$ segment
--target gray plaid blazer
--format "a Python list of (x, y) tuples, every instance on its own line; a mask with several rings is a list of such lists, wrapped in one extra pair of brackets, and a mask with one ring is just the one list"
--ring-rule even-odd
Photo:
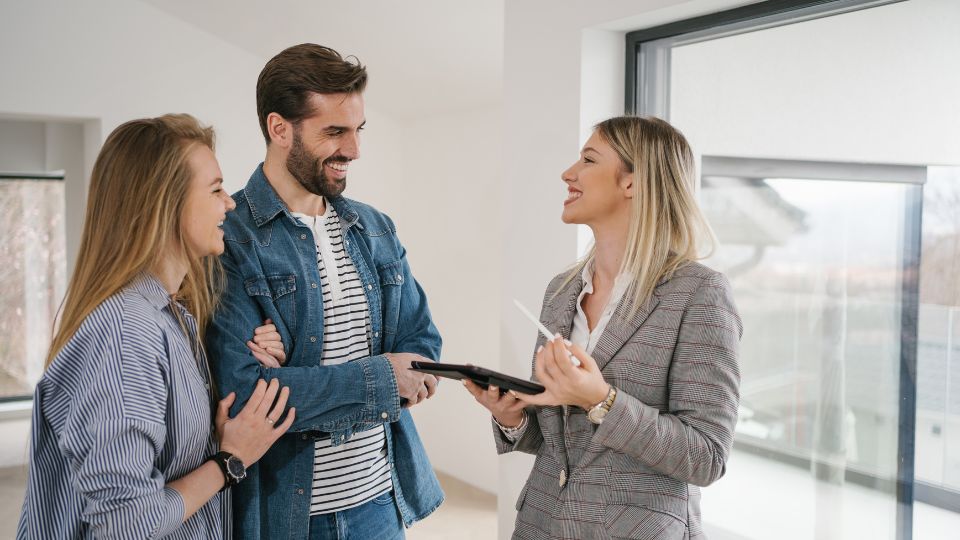
[[(633, 318), (627, 318), (628, 308), (622, 300), (592, 353), (606, 380), (618, 389), (617, 399), (601, 426), (592, 425), (578, 407), (538, 407), (528, 411), (529, 426), (514, 444), (493, 424), (498, 453), (520, 451), (536, 455), (535, 465), (516, 504), (518, 515), (513, 538), (526, 540), (583, 539), (704, 539), (701, 525), (698, 486), (706, 486), (723, 476), (737, 417), (740, 376), (737, 359), (742, 327), (726, 277), (698, 263), (689, 263), (658, 284), (649, 302)], [(583, 280), (575, 279), (558, 291), (567, 273), (553, 278), (547, 289), (540, 318), (547, 327), (569, 338)]]

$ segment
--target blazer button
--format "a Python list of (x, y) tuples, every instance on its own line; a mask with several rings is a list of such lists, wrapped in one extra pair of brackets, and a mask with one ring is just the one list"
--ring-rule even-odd
[(563, 488), (567, 480), (567, 477), (565, 469), (561, 469), (560, 471), (559, 478), (559, 486)]

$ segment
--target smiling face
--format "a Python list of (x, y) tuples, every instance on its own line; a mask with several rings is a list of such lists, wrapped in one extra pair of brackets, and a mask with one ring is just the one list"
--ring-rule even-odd
[(182, 234), (190, 253), (198, 257), (223, 254), (224, 249), (222, 225), (227, 213), (235, 208), (235, 203), (223, 188), (222, 174), (213, 152), (207, 145), (197, 144), (190, 150), (188, 162), (193, 175), (189, 186), (181, 220)]
[(293, 139), (286, 161), (286, 168), (305, 190), (316, 195), (331, 197), (341, 194), (346, 186), (347, 170), (351, 161), (359, 157), (359, 134), (365, 123), (363, 97), (360, 93), (340, 94), (316, 94), (311, 94), (309, 102), (315, 113), (293, 126)]
[(633, 193), (633, 175), (627, 172), (621, 160), (614, 149), (595, 131), (584, 146), (579, 159), (562, 174), (562, 180), (567, 184), (568, 196), (564, 203), (561, 219), (566, 223), (584, 224), (593, 226), (616, 216), (629, 215)]

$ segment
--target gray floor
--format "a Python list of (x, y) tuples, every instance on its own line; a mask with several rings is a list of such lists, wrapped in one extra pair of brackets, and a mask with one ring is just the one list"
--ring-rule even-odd
[[(496, 536), (497, 524), (495, 495), (485, 492), (447, 475), (437, 474), (447, 496), (444, 504), (432, 515), (407, 531), (407, 540), (446, 540), (452, 538), (467, 540), (493, 540)], [(26, 484), (26, 469), (19, 467), (0, 468), (0, 539), (14, 538)]]
[(26, 484), (26, 467), (10, 467), (8, 468), (0, 468), (0, 538), (14, 538), (21, 508)]

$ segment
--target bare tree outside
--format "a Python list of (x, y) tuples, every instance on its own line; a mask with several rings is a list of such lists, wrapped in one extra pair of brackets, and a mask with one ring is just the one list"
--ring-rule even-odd
[(36, 382), (43, 370), (43, 363), (50, 341), (54, 318), (66, 289), (65, 214), (64, 185), (62, 180), (38, 179), (0, 180), (0, 233), (5, 240), (0, 245), (0, 339), (0, 399), (31, 395)]

